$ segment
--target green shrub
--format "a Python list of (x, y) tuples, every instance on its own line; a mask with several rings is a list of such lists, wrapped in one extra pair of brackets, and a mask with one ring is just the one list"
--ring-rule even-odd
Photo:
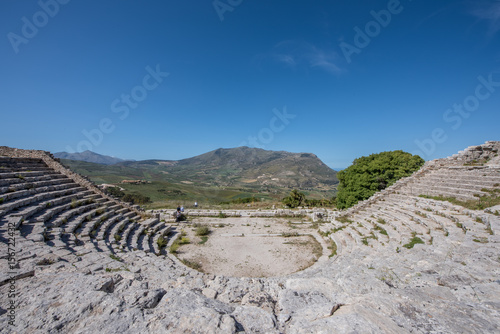
[(203, 244), (207, 242), (208, 240), (208, 236), (201, 236), (201, 241), (197, 244)]
[(197, 236), (205, 236), (209, 234), (210, 232), (210, 231), (209, 227), (205, 225), (206, 226), (200, 226), (196, 227), (195, 234)]
[(295, 189), (290, 192), (289, 196), (286, 197), (282, 199), (282, 203), (290, 208), (294, 208), (298, 207), (302, 205), (305, 199), (305, 194), (302, 193)]
[(419, 169), (425, 162), (421, 157), (398, 150), (399, 151), (385, 152), (355, 159), (352, 165), (346, 169), (339, 172), (337, 176), (339, 183), (337, 198), (337, 207), (342, 209), (350, 207), (362, 200), (369, 198), (378, 191), (382, 190), (393, 184), (398, 180), (411, 174)]
[(149, 197), (139, 194), (135, 193), (137, 194), (128, 194), (124, 195), (121, 199), (125, 202), (128, 202), (134, 204), (140, 205), (149, 203), (151, 201), (150, 197)]
[(262, 200), (259, 198), (251, 197), (248, 197), (244, 198), (239, 198), (224, 202), (220, 202), (221, 205), (228, 204), (245, 204), (250, 203), (259, 202)]
[(169, 251), (170, 253), (175, 254), (177, 253), (179, 247), (180, 247), (179, 243), (175, 242), (170, 246)]
[(218, 217), (219, 218), (227, 218), (227, 215), (221, 211), (220, 210)]
[(167, 239), (162, 236), (160, 236), (157, 241), (157, 244), (160, 249), (161, 249), (167, 246)]
[(116, 234), (114, 236), (115, 241), (117, 242), (121, 241), (122, 237), (120, 236), (122, 235)]
[(202, 265), (199, 263), (191, 261), (186, 259), (182, 259), (181, 262), (185, 265), (193, 269), (200, 271), (202, 271)]
[(123, 191), (121, 191), (119, 187), (108, 187), (103, 191), (107, 194), (118, 198), (121, 198), (126, 195), (125, 194)]
[(190, 243), (190, 239), (186, 237), (180, 237), (182, 238), (176, 240), (179, 240), (179, 244), (181, 245), (188, 244)]

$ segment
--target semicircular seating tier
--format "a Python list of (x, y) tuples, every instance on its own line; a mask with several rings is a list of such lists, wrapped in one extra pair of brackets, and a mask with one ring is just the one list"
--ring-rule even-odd
[[(303, 209), (300, 213), (313, 217), (325, 241), (332, 240), (334, 252), (306, 270), (282, 277), (239, 278), (205, 274), (186, 267), (175, 257), (158, 247), (158, 238), (167, 238), (176, 228), (168, 221), (148, 217), (145, 213), (106, 195), (87, 179), (65, 168), (47, 152), (0, 147), (0, 217), (1, 261), (0, 288), (5, 296), (14, 288), (14, 311), (0, 304), (0, 323), (5, 331), (133, 333), (185, 332), (200, 333), (346, 333), (409, 333), (450, 332), (491, 333), (500, 331), (500, 246), (500, 206), (474, 210), (439, 199), (453, 198), (457, 201), (483, 201), (500, 193), (500, 142), (488, 142), (471, 147), (451, 157), (427, 162), (419, 171), (346, 211)], [(228, 217), (255, 216), (273, 217), (299, 213), (282, 210), (254, 211), (222, 210)], [(216, 216), (222, 211), (195, 210), (192, 215)], [(14, 325), (8, 324), (14, 313)]]

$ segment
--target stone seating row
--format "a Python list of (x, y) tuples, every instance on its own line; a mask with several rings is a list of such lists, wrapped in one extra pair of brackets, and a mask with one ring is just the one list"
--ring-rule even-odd
[[(7, 193), (3, 198), (0, 204), (0, 215), (19, 219), (18, 225), (25, 224), (25, 236), (53, 247), (73, 249), (85, 244), (93, 243), (97, 246), (100, 241), (109, 246), (107, 250), (112, 251), (119, 251), (130, 250), (139, 248), (138, 241), (140, 233), (146, 228), (152, 226), (148, 233), (146, 250), (153, 252), (159, 252), (155, 247), (157, 239), (167, 233), (170, 227), (158, 224), (154, 219), (143, 224), (137, 222), (143, 218), (134, 212), (76, 183), (72, 179), (49, 168), (40, 161), (33, 163), (33, 159), (27, 159), (22, 163), (12, 163), (17, 159), (11, 159), (7, 165), (4, 159), (0, 159), (0, 184), (4, 187), (0, 189)], [(114, 238), (115, 234), (121, 238), (119, 244)]]
[[(465, 201), (472, 200), (477, 200), (479, 199), (473, 195), (475, 194), (460, 192), (448, 191), (440, 190), (440, 188), (435, 188), (431, 189), (424, 187), (412, 187), (414, 188), (406, 189), (400, 193), (406, 194), (412, 196), (418, 196), (422, 195), (431, 196), (452, 197), (461, 200)], [(485, 192), (483, 195), (487, 195)]]
[[(14, 191), (18, 190), (16, 189), (30, 188), (34, 187), (33, 183), (44, 181), (59, 180), (63, 179), (65, 180), (69, 180), (67, 177), (61, 174), (44, 174), (44, 175), (29, 177), (20, 178), (16, 177), (14, 178), (10, 178), (0, 179), (0, 193), (4, 193)], [(74, 182), (71, 179), (70, 182)]]
[(421, 181), (421, 184), (434, 184), (432, 183), (444, 184), (448, 186), (457, 186), (465, 188), (471, 188), (481, 190), (481, 188), (486, 188), (491, 189), (500, 186), (500, 181), (496, 180), (488, 180), (484, 179), (472, 180), (462, 180), (454, 178), (443, 178), (435, 176), (429, 176)]
[(40, 188), (45, 186), (49, 186), (67, 184), (72, 184), (73, 182), (72, 180), (65, 178), (52, 178), (48, 177), (43, 180), (38, 181), (34, 180), (29, 182), (21, 182), (9, 185), (10, 186), (0, 186), (0, 197), (2, 197), (6, 194), (22, 190), (26, 190), (36, 188)]
[(4, 172), (0, 171), (0, 180), (17, 178), (22, 180), (23, 179), (29, 177), (37, 177), (47, 175), (55, 175), (60, 174), (52, 169), (48, 169), (50, 170), (38, 171), (20, 171)]
[(20, 199), (33, 196), (33, 195), (53, 191), (63, 190), (67, 189), (76, 188), (80, 186), (74, 183), (61, 183), (63, 184), (48, 185), (40, 186), (40, 187), (24, 189), (10, 192), (1, 195), (2, 201), (5, 204), (9, 201), (16, 199)]
[(83, 191), (87, 189), (79, 186), (77, 187), (55, 191), (51, 191), (40, 193), (35, 194), (31, 196), (18, 199), (2, 204), (0, 204), (0, 217), (10, 211), (31, 205), (35, 205), (42, 201), (53, 199)]

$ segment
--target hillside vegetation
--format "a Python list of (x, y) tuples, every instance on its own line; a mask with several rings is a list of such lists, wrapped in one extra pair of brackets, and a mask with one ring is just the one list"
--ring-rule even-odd
[(337, 207), (341, 209), (349, 208), (357, 203), (370, 197), (378, 191), (382, 190), (391, 185), (401, 178), (408, 176), (422, 167), (425, 162), (421, 157), (398, 150), (373, 154), (366, 157), (362, 157), (355, 159), (352, 165), (346, 169), (339, 172), (337, 176), (340, 182), (338, 189), (337, 200)]
[[(335, 194), (338, 181), (336, 177), (337, 172), (329, 168), (315, 154), (305, 153), (293, 153), (281, 151), (270, 151), (254, 148), (241, 147), (230, 149), (218, 149), (192, 158), (176, 161), (162, 160), (124, 161), (108, 166), (81, 161), (61, 160), (65, 165), (77, 172), (88, 177), (97, 184), (107, 183), (119, 185), (127, 193), (149, 197), (151, 201), (148, 207), (163, 207), (166, 201), (175, 201), (182, 204), (192, 205), (196, 200), (200, 205), (211, 204), (245, 202), (245, 198), (256, 198), (252, 202), (270, 201), (278, 202), (293, 189), (298, 189), (312, 199), (329, 199)], [(148, 182), (143, 184), (121, 184), (122, 180), (143, 180)]]

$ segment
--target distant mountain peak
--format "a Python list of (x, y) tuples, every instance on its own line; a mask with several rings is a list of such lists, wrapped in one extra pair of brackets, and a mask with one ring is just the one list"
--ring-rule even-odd
[(64, 159), (82, 161), (100, 164), (107, 165), (112, 165), (121, 162), (125, 161), (125, 160), (114, 157), (103, 155), (93, 152), (89, 150), (85, 150), (87, 151), (73, 153), (63, 152), (58, 152), (53, 154), (55, 158)]

